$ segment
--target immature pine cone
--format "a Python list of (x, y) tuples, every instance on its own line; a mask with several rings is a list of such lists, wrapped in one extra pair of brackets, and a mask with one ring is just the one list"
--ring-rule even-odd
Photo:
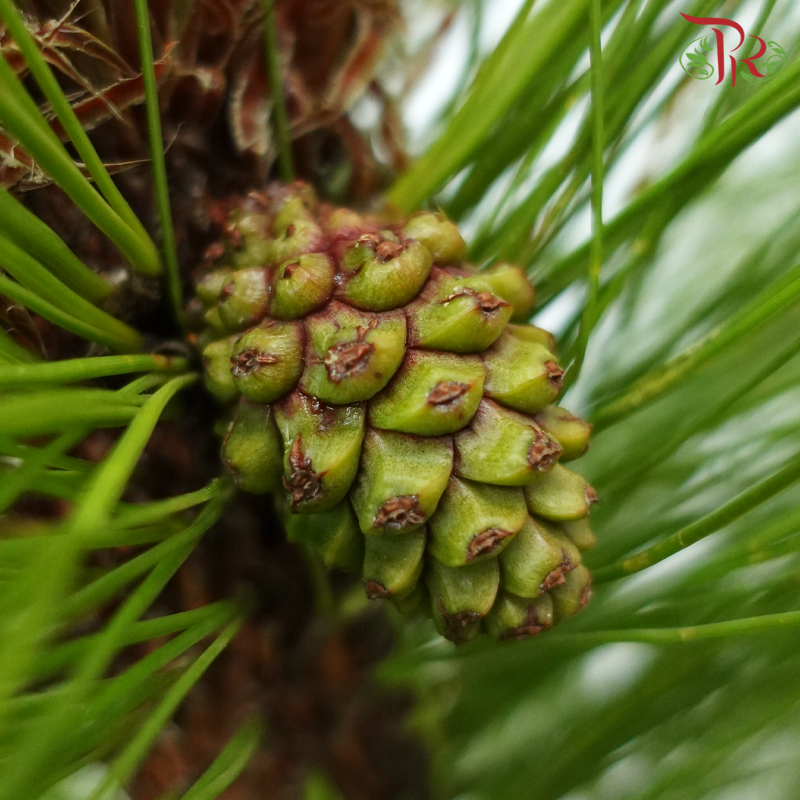
[(243, 490), (284, 495), (288, 536), (316, 548), (327, 567), (361, 571), (368, 596), (390, 598), (402, 611), (427, 611), (444, 637), (461, 643), (484, 631), (497, 638), (530, 636), (577, 612), (590, 598), (590, 577), (580, 553), (595, 542), (586, 516), (597, 495), (584, 479), (561, 464), (580, 456), (588, 447), (589, 425), (555, 405), (563, 385), (551, 335), (524, 323), (532, 310), (534, 290), (520, 269), (503, 263), (481, 274), (463, 263), (464, 243), (454, 224), (428, 211), (391, 224), (318, 202), (309, 186), (295, 183), (248, 196), (230, 211), (224, 239), (208, 249), (212, 267), (198, 280), (194, 313), (204, 320), (199, 342), (204, 357), (206, 386), (223, 404), (237, 404), (222, 447), (223, 461)]

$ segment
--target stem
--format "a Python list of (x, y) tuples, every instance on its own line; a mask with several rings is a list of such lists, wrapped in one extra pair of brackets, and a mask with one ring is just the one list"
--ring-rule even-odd
[(198, 375), (194, 373), (175, 378), (148, 398), (113, 449), (94, 474), (86, 490), (85, 497), (69, 523), (70, 530), (75, 531), (81, 541), (88, 542), (94, 532), (100, 529), (107, 523), (123, 492), (133, 470), (167, 404), (180, 391), (198, 380)]
[[(126, 646), (143, 642), (183, 631), (202, 621), (216, 616), (221, 609), (234, 609), (230, 600), (223, 600), (197, 608), (160, 617), (138, 621), (129, 625), (119, 640), (119, 644)], [(31, 668), (31, 678), (39, 680), (64, 668), (81, 656), (84, 652), (91, 647), (98, 634), (92, 634), (58, 645), (51, 650), (40, 654)]]
[(100, 309), (70, 289), (37, 261), (0, 233), (0, 266), (26, 288), (34, 292), (43, 300), (96, 328), (132, 341), (141, 338), (136, 331)]
[(178, 372), (188, 369), (188, 363), (185, 359), (162, 355), (149, 355), (127, 355), (76, 359), (27, 365), (0, 366), (0, 390), (52, 383), (69, 383), (107, 376), (147, 371), (152, 372)]
[(28, 308), (48, 320), (63, 328), (90, 340), (107, 346), (114, 350), (128, 352), (140, 350), (143, 344), (141, 334), (112, 318), (123, 330), (113, 332), (99, 328), (62, 310), (4, 275), (0, 275), (0, 293), (15, 302)]
[(577, 644), (592, 646), (615, 642), (638, 642), (654, 644), (686, 643), (696, 641), (704, 641), (726, 637), (760, 633), (800, 625), (800, 610), (783, 612), (720, 622), (673, 628), (627, 629), (585, 632), (570, 634), (552, 634), (551, 639), (552, 644), (573, 642)]
[(119, 511), (113, 519), (113, 526), (120, 528), (127, 528), (151, 524), (162, 521), (166, 517), (208, 501), (219, 495), (222, 490), (221, 482), (215, 478), (210, 484), (200, 490), (154, 502), (138, 505), (132, 505), (120, 504)]
[(272, 118), (282, 179), (286, 183), (293, 181), (295, 176), (291, 148), (291, 138), (282, 82), (279, 50), (273, 0), (262, 0), (264, 17), (265, 59), (270, 90), (272, 98)]
[(135, 9), (141, 61), (142, 74), (144, 85), (150, 149), (156, 199), (162, 236), (163, 254), (166, 267), (167, 288), (174, 314), (180, 325), (184, 326), (182, 289), (173, 222), (171, 212), (158, 99), (158, 91), (155, 73), (147, 0), (135, 0)]
[(37, 361), (37, 357), (28, 349), (18, 344), (8, 332), (2, 327), (0, 327), (0, 364), (29, 364)]
[(786, 489), (800, 478), (800, 455), (797, 455), (778, 472), (735, 497), (727, 503), (693, 523), (641, 552), (620, 562), (598, 570), (594, 574), (594, 582), (599, 584), (621, 578), (648, 568), (724, 527)]
[(577, 341), (575, 358), (564, 378), (564, 385), (567, 389), (577, 378), (580, 373), (592, 328), (596, 322), (600, 275), (603, 259), (602, 235), (603, 225), (602, 205), (604, 170), (604, 110), (602, 48), (601, 42), (602, 20), (600, 0), (592, 0), (590, 7), (590, 59), (592, 131), (591, 135), (592, 153), (591, 180), (592, 235), (591, 250), (587, 280), (587, 295)]
[(80, 261), (54, 231), (20, 203), (12, 194), (0, 186), (0, 231), (12, 242), (35, 258), (72, 290), (92, 303), (96, 303), (108, 297), (113, 291), (112, 285), (104, 278), (91, 270)]
[(88, 425), (96, 427), (113, 427), (126, 424), (138, 411), (144, 398), (129, 397), (105, 390), (78, 389), (43, 393), (27, 393), (0, 398), (0, 433), (10, 436), (25, 437), (42, 435)]

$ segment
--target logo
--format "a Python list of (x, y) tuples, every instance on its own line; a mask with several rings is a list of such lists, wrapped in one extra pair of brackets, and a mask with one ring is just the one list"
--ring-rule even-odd
[[(720, 84), (729, 70), (733, 87), (738, 79), (749, 85), (758, 80), (764, 80), (774, 77), (784, 66), (786, 59), (786, 53), (780, 45), (773, 41), (766, 42), (760, 37), (752, 34), (746, 35), (741, 25), (731, 19), (711, 17), (695, 17), (682, 13), (682, 17), (689, 22), (702, 26), (714, 26), (711, 33), (693, 40), (683, 50), (680, 57), (680, 65), (687, 74), (696, 79), (703, 80), (710, 78), (716, 73), (717, 77), (715, 84)], [(731, 49), (726, 49), (722, 27), (728, 27), (734, 29), (738, 35), (738, 43)], [(746, 57), (743, 50), (738, 57), (733, 54), (741, 49), (747, 38), (756, 39), (759, 49), (753, 54)]]

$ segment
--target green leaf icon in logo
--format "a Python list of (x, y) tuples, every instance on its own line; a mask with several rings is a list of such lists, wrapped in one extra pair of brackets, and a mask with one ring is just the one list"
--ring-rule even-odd
[[(767, 79), (773, 77), (780, 72), (786, 62), (786, 52), (776, 41), (769, 41), (768, 46), (773, 52), (768, 56), (762, 57), (762, 70)], [(764, 57), (766, 61), (763, 60)]]
[(714, 73), (714, 69), (706, 58), (706, 53), (713, 51), (713, 44), (707, 41), (708, 37), (701, 37), (690, 42), (683, 50), (680, 57), (680, 64), (683, 70), (690, 76), (699, 80), (704, 80), (712, 77)]
[(714, 48), (713, 44), (709, 40), (710, 36), (706, 36), (701, 39), (699, 43), (700, 47), (706, 52), (711, 52)]

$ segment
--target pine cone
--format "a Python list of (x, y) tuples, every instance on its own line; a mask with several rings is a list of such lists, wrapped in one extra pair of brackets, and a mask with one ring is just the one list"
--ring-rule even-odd
[(580, 553), (595, 542), (586, 516), (597, 495), (581, 476), (562, 465), (587, 450), (590, 427), (554, 404), (563, 388), (553, 340), (545, 330), (519, 323), (530, 317), (535, 292), (520, 269), (504, 263), (482, 273), (462, 263), (466, 247), (455, 225), (430, 211), (391, 224), (318, 202), (309, 186), (300, 183), (249, 196), (233, 206), (223, 239), (211, 247), (191, 311), (203, 329), (199, 336), (208, 391), (233, 410), (222, 448), (223, 461), (242, 490), (274, 493), (283, 499), (288, 537), (315, 547), (328, 567), (360, 571), (369, 597), (391, 599), (402, 611), (431, 613), (439, 632), (455, 642), (466, 642), (482, 631), (500, 639), (530, 636), (577, 612), (590, 598), (590, 577)]

